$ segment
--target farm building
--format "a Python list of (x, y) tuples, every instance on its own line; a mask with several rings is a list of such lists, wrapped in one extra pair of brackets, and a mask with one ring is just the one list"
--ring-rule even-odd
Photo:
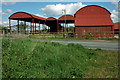
[[(67, 28), (69, 23), (74, 23), (74, 21), (75, 21), (73, 16), (71, 15), (64, 15), (58, 18), (58, 22), (64, 25), (65, 28)], [(63, 28), (62, 27), (63, 31), (62, 29), (63, 32), (68, 32), (68, 30), (66, 30)]]
[(77, 34), (78, 32), (77, 37), (85, 37), (83, 36), (87, 35), (87, 33), (92, 35), (96, 37), (98, 37), (102, 35), (105, 36), (103, 35), (110, 34), (110, 35), (113, 33), (105, 33), (107, 32), (111, 32), (113, 31), (112, 26), (113, 28), (113, 23), (110, 17), (111, 13), (106, 9), (102, 7), (94, 5), (89, 5), (91, 6), (87, 6), (82, 8), (76, 12), (74, 16), (75, 18), (75, 31)]
[(50, 32), (62, 32), (62, 26), (59, 24), (57, 19), (52, 17), (48, 18), (46, 20), (46, 25), (50, 27)]
[(117, 38), (119, 38), (120, 34), (119, 36), (120, 32), (120, 23), (114, 23), (113, 29), (114, 33), (114, 36)]
[(20, 25), (19, 27), (19, 21), (24, 21), (26, 24), (26, 22), (30, 22), (31, 29), (32, 33), (36, 32), (36, 24), (39, 24), (38, 31), (40, 31), (40, 24), (45, 24), (45, 22), (46, 18), (39, 17), (35, 15), (24, 12), (17, 12), (13, 14), (9, 17), (9, 24), (10, 34), (12, 32), (11, 27), (11, 20), (17, 20), (17, 28), (18, 30), (17, 30), (19, 34), (20, 29), (19, 29)]
[[(31, 33), (35, 33), (36, 31), (36, 27), (37, 27), (39, 33), (40, 31), (40, 26), (41, 28), (40, 24), (45, 25), (46, 25), (50, 28), (49, 32), (65, 32), (64, 27), (68, 27), (67, 24), (72, 23), (75, 25), (74, 31), (75, 35), (75, 37), (85, 37), (86, 35), (90, 35), (94, 37), (113, 37), (113, 35), (118, 29), (118, 27), (115, 27), (119, 24), (115, 23), (115, 25), (112, 21), (110, 16), (111, 14), (108, 10), (100, 6), (94, 5), (88, 5), (90, 6), (86, 6), (78, 10), (74, 15), (75, 16), (69, 15), (64, 15), (60, 17), (57, 19), (53, 17), (45, 18), (39, 17), (35, 15), (24, 12), (17, 12), (13, 14), (9, 17), (9, 27), (11, 32), (11, 20), (16, 20), (18, 21), (18, 25), (17, 25), (18, 27), (17, 28), (19, 33), (19, 21), (30, 22), (31, 29)], [(36, 26), (37, 25), (35, 24), (39, 24), (39, 26)], [(60, 24), (64, 24), (64, 26), (62, 25)]]

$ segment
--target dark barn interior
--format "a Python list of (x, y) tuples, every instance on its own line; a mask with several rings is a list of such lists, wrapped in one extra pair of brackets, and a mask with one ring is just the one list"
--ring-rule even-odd
[[(111, 33), (110, 33), (110, 37), (114, 32), (115, 31), (117, 30), (114, 30), (114, 26), (115, 24), (113, 23), (111, 18), (110, 17), (111, 13), (106, 9), (100, 6), (94, 5), (88, 5), (90, 6), (86, 6), (78, 10), (74, 15), (75, 16), (69, 15), (64, 15), (60, 17), (57, 19), (53, 17), (45, 18), (40, 17), (35, 15), (24, 12), (17, 12), (13, 14), (9, 17), (9, 25), (10, 33), (12, 33), (11, 28), (11, 20), (17, 20), (18, 24), (17, 26), (18, 32), (19, 34), (19, 21), (30, 22), (31, 29), (31, 33), (35, 33), (36, 31), (36, 24), (39, 24), (38, 28), (38, 32), (40, 32), (40, 26), (41, 28), (40, 24), (45, 25), (46, 25), (50, 28), (49, 32), (65, 32), (67, 31), (63, 29), (69, 26), (66, 26), (70, 23), (73, 23), (75, 26), (74, 31), (77, 35), (77, 37), (81, 37), (84, 36), (84, 32), (90, 32), (94, 34), (92, 35), (102, 35), (104, 34), (105, 36), (105, 31), (110, 32), (113, 32)], [(119, 31), (118, 29), (117, 31)], [(62, 24), (64, 25), (61, 25)]]

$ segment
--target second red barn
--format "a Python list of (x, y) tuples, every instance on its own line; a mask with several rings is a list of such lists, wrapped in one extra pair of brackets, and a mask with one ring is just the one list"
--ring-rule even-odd
[(112, 28), (113, 24), (113, 23), (110, 17), (111, 13), (106, 9), (102, 7), (94, 5), (89, 5), (91, 6), (87, 6), (80, 9), (76, 12), (74, 16), (75, 18), (75, 31), (77, 35), (75, 36), (78, 37), (85, 37), (87, 35), (91, 35), (95, 37), (104, 37), (105, 34), (105, 36), (108, 35), (110, 36), (108, 37), (112, 36), (113, 30)]

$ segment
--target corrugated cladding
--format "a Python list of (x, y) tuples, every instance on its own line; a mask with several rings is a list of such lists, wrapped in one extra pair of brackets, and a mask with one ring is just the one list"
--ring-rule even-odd
[(76, 12), (74, 16), (75, 16), (75, 26), (96, 26), (109, 25), (113, 25), (113, 23), (110, 17), (110, 15), (111, 13), (106, 9), (102, 7), (93, 5), (89, 5), (91, 6), (87, 6), (82, 8)]

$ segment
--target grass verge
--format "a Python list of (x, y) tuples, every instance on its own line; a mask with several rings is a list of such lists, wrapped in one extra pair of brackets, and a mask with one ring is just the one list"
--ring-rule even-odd
[(63, 45), (58, 43), (50, 42), (43, 42), (27, 40), (13, 39), (3, 39), (2, 44), (2, 49), (3, 57), (2, 61), (3, 71), (3, 78), (117, 78), (118, 76), (118, 55), (117, 51), (109, 51), (98, 49), (93, 50), (91, 49), (87, 49), (82, 46), (77, 44), (73, 44)]

